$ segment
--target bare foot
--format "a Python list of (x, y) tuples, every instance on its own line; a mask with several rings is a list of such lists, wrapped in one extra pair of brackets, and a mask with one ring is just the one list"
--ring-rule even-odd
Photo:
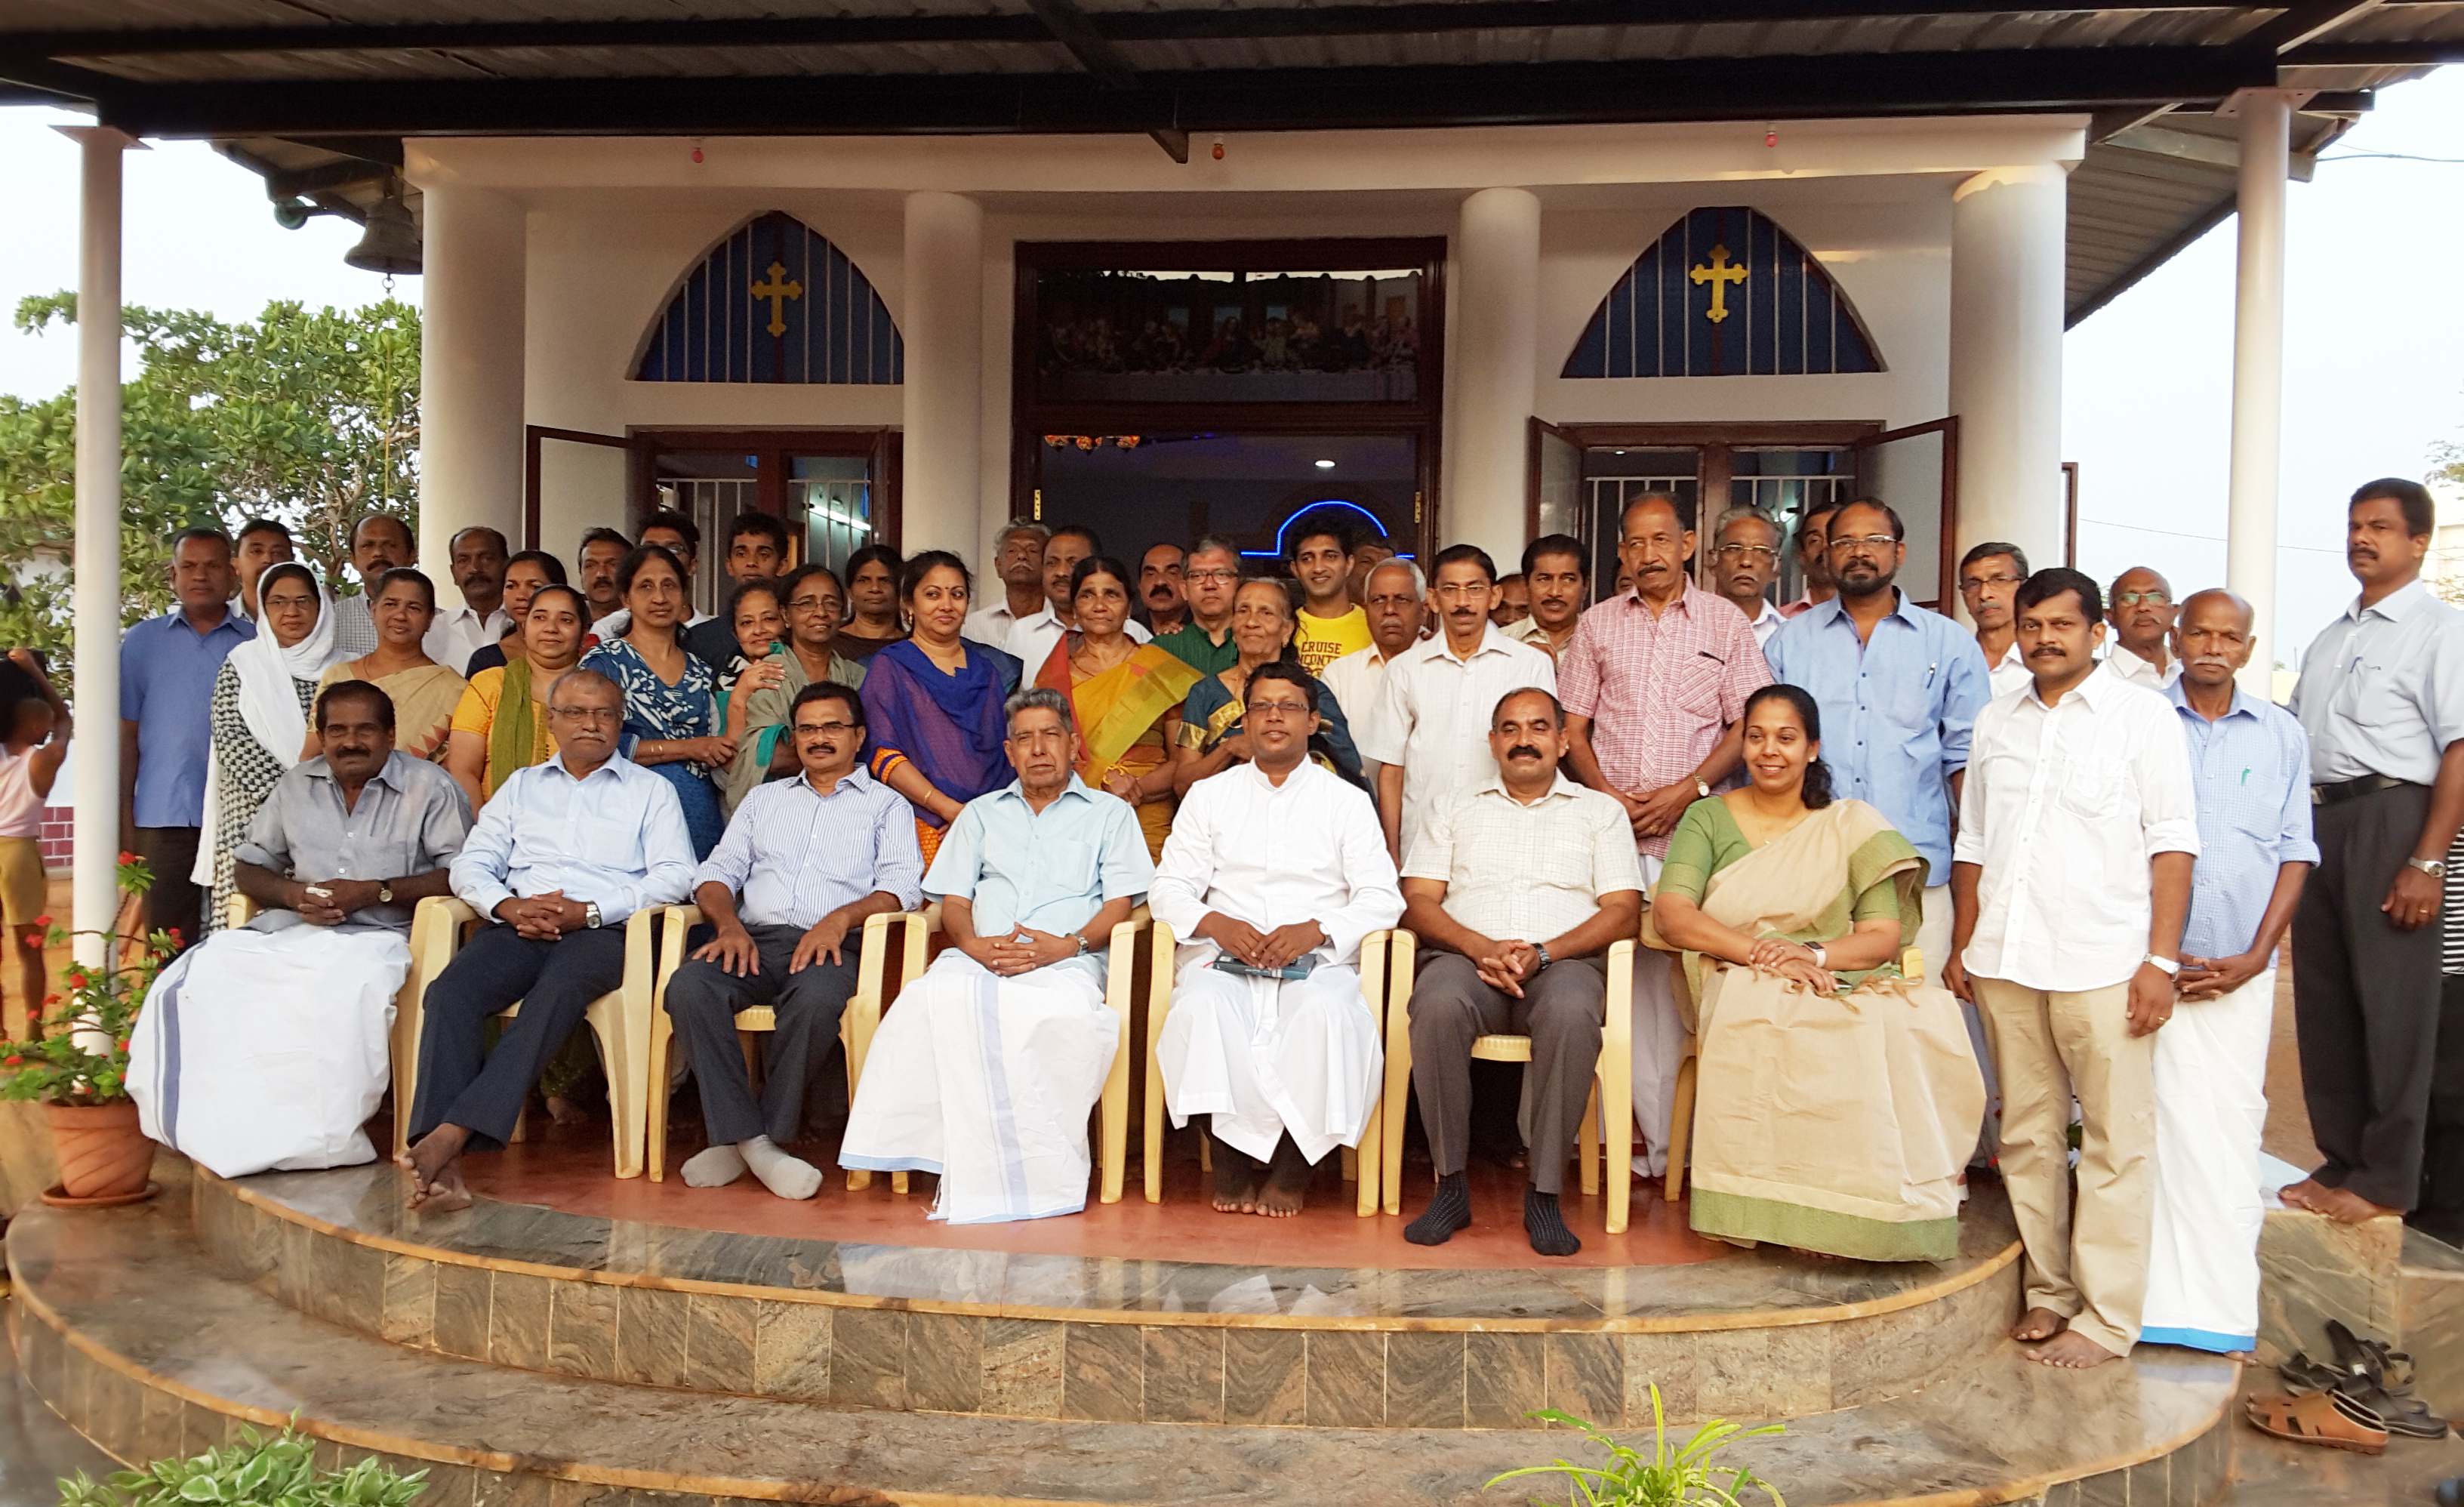
[[(397, 1159), (397, 1164), (410, 1173), (411, 1190), (406, 1201), (406, 1208), (467, 1208), (471, 1198), (459, 1175), (458, 1159), (470, 1134), (465, 1127), (446, 1123), (421, 1139)], [(459, 1204), (449, 1202), (458, 1195)]]
[(2047, 1309), (2032, 1307), (2009, 1332), (2012, 1339), (2024, 1344), (2046, 1341), (2060, 1334), (2067, 1326), (2067, 1319)]
[(2056, 1368), (2087, 1369), (2117, 1360), (2119, 1356), (2079, 1334), (2065, 1331), (2035, 1349), (2025, 1352), (2031, 1360)]
[(2327, 1188), (2313, 1196), (2304, 1207), (2342, 1223), (2358, 1224), (2376, 1217), (2397, 1215), (2400, 1210), (2377, 1205), (2345, 1188)]
[(545, 1105), (552, 1121), (560, 1127), (571, 1129), (586, 1124), (590, 1117), (582, 1105), (558, 1096), (547, 1096)]
[(2287, 1208), (2311, 1211), (2320, 1211), (2315, 1200), (2330, 1191), (2313, 1178), (2305, 1178), (2279, 1190), (2277, 1199)]
[(1213, 1208), (1219, 1212), (1246, 1214), (1256, 1212), (1262, 1169), (1252, 1158), (1227, 1144), (1218, 1141), (1212, 1151)]
[(1306, 1184), (1296, 1187), (1287, 1187), (1277, 1181), (1270, 1179), (1259, 1195), (1254, 1212), (1268, 1218), (1281, 1219), (1295, 1217), (1305, 1207)]
[(1254, 1211), (1268, 1218), (1284, 1219), (1296, 1216), (1304, 1208), (1307, 1190), (1315, 1169), (1302, 1155), (1287, 1134), (1279, 1141)]

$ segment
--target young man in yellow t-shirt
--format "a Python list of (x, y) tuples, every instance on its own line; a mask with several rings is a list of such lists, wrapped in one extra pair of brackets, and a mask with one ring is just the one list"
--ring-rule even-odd
[(1297, 615), (1292, 650), (1302, 665), (1313, 677), (1337, 657), (1368, 647), (1373, 642), (1365, 610), (1353, 601), (1350, 583), (1353, 544), (1349, 528), (1331, 517), (1307, 519), (1295, 526), (1288, 547), (1290, 567), (1304, 588), (1305, 600)]

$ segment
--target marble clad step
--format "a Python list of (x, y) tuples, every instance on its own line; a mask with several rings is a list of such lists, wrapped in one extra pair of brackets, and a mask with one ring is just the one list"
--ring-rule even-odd
[[(1608, 1427), (1645, 1428), (1655, 1380), (1672, 1417), (1794, 1415), (1859, 1407), (1911, 1392), (1993, 1345), (2017, 1311), (2016, 1238), (1999, 1186), (1981, 1187), (1957, 1261), (1899, 1266), (1813, 1261), (1770, 1250), (1667, 1267), (1447, 1270), (1265, 1267), (879, 1245), (683, 1229), (487, 1200), (447, 1217), (405, 1214), (392, 1167), (193, 1180), (195, 1236), (217, 1265), (306, 1314), (416, 1349), (591, 1379), (943, 1412), (1119, 1422), (1234, 1421), (1300, 1426), (1529, 1427), (1527, 1410), (1556, 1406)], [(1245, 1408), (1230, 1402), (1224, 1377), (1243, 1377), (1257, 1394)], [(166, 1202), (187, 1188), (170, 1168)]]
[[(722, 1507), (716, 1498), (934, 1507), (1393, 1507), (1520, 1501), (1522, 1493), (1480, 1491), (1495, 1472), (1541, 1460), (1573, 1441), (1509, 1429), (1309, 1429), (991, 1419), (721, 1395), (539, 1374), (398, 1346), (302, 1315), (251, 1285), (218, 1274), (193, 1245), (184, 1208), (169, 1199), (133, 1210), (27, 1212), (10, 1229), (11, 1332), (30, 1385), (77, 1428), (124, 1460), (192, 1451), (223, 1438), (238, 1420), (273, 1425), (293, 1412), (343, 1461), (374, 1453), (432, 1471), (423, 1507)], [(1790, 1422), (1785, 1435), (1747, 1441), (1734, 1457), (1778, 1483), (1793, 1507), (1853, 1503), (1941, 1507), (2043, 1501), (2053, 1507), (2206, 1507), (2219, 1496), (2231, 1449), (2234, 1366), (2187, 1352), (2144, 1348), (2133, 1361), (2083, 1374), (2036, 1367), (2002, 1342), (1915, 1395)]]

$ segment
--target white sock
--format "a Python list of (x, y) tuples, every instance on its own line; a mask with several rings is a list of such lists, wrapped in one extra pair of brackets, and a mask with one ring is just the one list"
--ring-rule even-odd
[(725, 1186), (740, 1178), (747, 1168), (747, 1160), (735, 1144), (721, 1144), (711, 1146), (688, 1160), (681, 1168), (683, 1181), (690, 1186), (712, 1187)]
[(765, 1186), (777, 1196), (791, 1200), (806, 1200), (815, 1196), (822, 1181), (821, 1172), (809, 1163), (786, 1152), (764, 1135), (738, 1143), (743, 1161)]

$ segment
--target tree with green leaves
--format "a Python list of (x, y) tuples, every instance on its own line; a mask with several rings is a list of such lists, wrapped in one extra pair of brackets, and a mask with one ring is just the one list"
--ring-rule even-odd
[[(348, 529), (358, 517), (381, 509), (416, 521), (420, 327), (417, 309), (390, 299), (354, 310), (307, 310), (297, 302), (275, 301), (254, 321), (228, 323), (196, 312), (127, 307), (122, 318), (142, 366), (123, 389), (121, 592), (124, 624), (168, 609), (168, 540), (179, 528), (203, 524), (232, 529), (249, 517), (273, 517), (292, 529), (297, 553), (339, 590), (347, 591)], [(69, 565), (74, 522), (75, 392), (35, 401), (0, 394), (0, 645), (25, 644), (44, 652), (65, 692), (71, 673)], [(31, 333), (76, 321), (76, 295), (66, 292), (25, 299), (14, 311), (17, 329)]]

